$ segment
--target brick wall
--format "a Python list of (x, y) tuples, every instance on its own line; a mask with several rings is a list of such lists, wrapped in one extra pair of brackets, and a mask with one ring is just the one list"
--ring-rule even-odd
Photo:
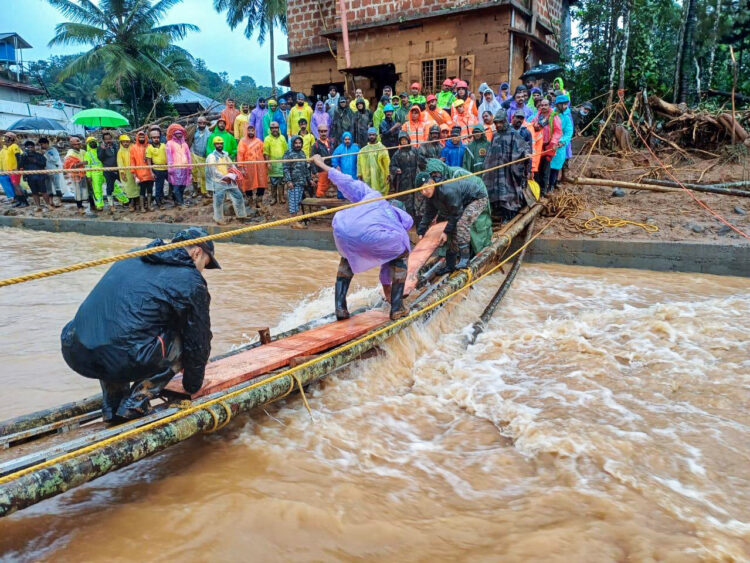
[[(288, 2), (287, 13), (288, 50), (290, 55), (318, 48), (327, 47), (327, 41), (319, 34), (325, 29), (336, 27), (339, 23), (335, 17), (335, 0), (295, 0)], [(321, 12), (323, 17), (321, 21)]]
[[(290, 55), (326, 46), (326, 41), (318, 34), (324, 29), (340, 28), (341, 24), (337, 0), (295, 0), (288, 3), (287, 15), (288, 25), (288, 48)], [(349, 28), (399, 18), (408, 19), (434, 11), (462, 8), (473, 5), (487, 4), (487, 0), (346, 0)], [(561, 0), (536, 0), (537, 9), (542, 20), (556, 29), (561, 13)], [(441, 19), (442, 23), (449, 24), (451, 19)]]

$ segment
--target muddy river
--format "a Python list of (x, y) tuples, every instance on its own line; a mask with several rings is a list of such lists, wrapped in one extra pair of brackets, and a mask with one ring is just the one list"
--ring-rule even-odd
[[(297, 395), (233, 422), (219, 433), (191, 440), (157, 456), (0, 520), (0, 561), (351, 560), (400, 561), (689, 561), (750, 559), (750, 288), (747, 279), (681, 274), (526, 265), (485, 333), (469, 347), (464, 336), (498, 285), (492, 277), (425, 325), (412, 327), (388, 343), (384, 354), (342, 371), (308, 390), (313, 421)], [(206, 273), (212, 297), (213, 353), (220, 353), (249, 340), (258, 326), (287, 329), (330, 312), (333, 304), (333, 283), (338, 259), (335, 252), (220, 244), (216, 254), (225, 269)], [(105, 269), (99, 268), (0, 289), (0, 420), (95, 393), (99, 384), (70, 372), (59, 354), (59, 332)], [(139, 244), (138, 240), (0, 229), (2, 277), (120, 252)], [(355, 278), (350, 307), (377, 301), (376, 272)]]

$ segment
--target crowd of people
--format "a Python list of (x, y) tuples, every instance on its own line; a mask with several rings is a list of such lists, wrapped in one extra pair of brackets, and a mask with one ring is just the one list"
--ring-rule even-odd
[[(239, 219), (247, 216), (247, 206), (260, 207), (286, 203), (290, 216), (299, 216), (303, 198), (344, 197), (329, 180), (328, 173), (309, 159), (317, 154), (335, 169), (364, 182), (381, 194), (407, 191), (416, 188), (431, 159), (442, 162), (452, 177), (481, 172), (491, 215), (507, 221), (528, 201), (527, 181), (534, 178), (544, 195), (554, 188), (567, 159), (572, 155), (570, 143), (574, 130), (569, 96), (560, 79), (555, 79), (550, 88), (538, 87), (532, 78), (511, 93), (509, 83), (502, 83), (496, 92), (483, 82), (474, 94), (462, 79), (446, 79), (437, 93), (423, 92), (420, 83), (412, 83), (408, 92), (397, 94), (387, 85), (374, 108), (358, 88), (351, 99), (331, 86), (328, 96), (313, 103), (301, 92), (293, 100), (286, 97), (258, 99), (255, 107), (229, 99), (219, 117), (212, 123), (200, 115), (189, 132), (177, 122), (163, 130), (155, 124), (130, 136), (105, 130), (84, 139), (72, 135), (67, 149), (59, 150), (46, 139), (26, 140), (21, 149), (13, 132), (4, 135), (0, 149), (0, 169), (16, 173), (0, 176), (3, 192), (18, 207), (28, 206), (28, 192), (37, 208), (60, 206), (55, 197), (67, 184), (81, 213), (113, 212), (118, 202), (136, 211), (186, 205), (185, 190), (213, 205), (215, 222), (224, 224), (224, 202), (228, 196)], [(426, 212), (426, 198), (419, 191), (398, 198), (417, 226)], [(24, 174), (24, 170), (65, 169), (65, 174)], [(118, 171), (89, 170), (102, 167), (121, 167)], [(305, 228), (304, 223), (294, 222), (292, 227)]]

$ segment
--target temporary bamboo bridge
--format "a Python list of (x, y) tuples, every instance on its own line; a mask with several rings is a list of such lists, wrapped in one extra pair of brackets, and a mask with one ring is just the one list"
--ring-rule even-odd
[[(392, 323), (384, 314), (378, 317), (371, 311), (353, 315), (353, 319), (367, 317), (373, 325), (367, 332), (326, 349), (325, 344), (318, 354), (289, 358), (279, 368), (255, 377), (249, 375), (241, 382), (187, 402), (177, 393), (167, 393), (164, 404), (146, 417), (114, 427), (106, 427), (100, 420), (101, 398), (94, 397), (0, 423), (0, 461), (0, 516), (5, 516), (150, 456), (198, 434), (216, 431), (230, 422), (232, 418), (289, 395), (296, 388), (301, 391), (306, 406), (303, 388), (350, 363), (374, 353), (383, 343), (409, 325), (426, 318), (444, 304), (501, 267), (529, 245), (543, 230), (530, 237), (517, 251), (505, 256), (513, 240), (530, 225), (544, 207), (537, 202), (495, 233), (490, 245), (474, 257), (467, 268), (436, 280), (424, 279), (409, 296), (410, 315)], [(291, 337), (311, 331), (315, 322), (275, 336), (261, 335), (261, 341), (216, 358), (211, 362), (221, 362), (257, 348), (283, 346)], [(421, 272), (432, 272), (437, 257), (433, 257), (422, 267)]]

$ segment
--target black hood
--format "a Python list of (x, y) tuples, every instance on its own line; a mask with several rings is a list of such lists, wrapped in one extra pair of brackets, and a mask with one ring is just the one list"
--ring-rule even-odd
[[(195, 267), (195, 263), (188, 253), (185, 247), (163, 251), (159, 253), (142, 256), (141, 260), (150, 264), (161, 264), (166, 265)], [(161, 246), (168, 244), (161, 239), (155, 239), (144, 248), (151, 248)]]

